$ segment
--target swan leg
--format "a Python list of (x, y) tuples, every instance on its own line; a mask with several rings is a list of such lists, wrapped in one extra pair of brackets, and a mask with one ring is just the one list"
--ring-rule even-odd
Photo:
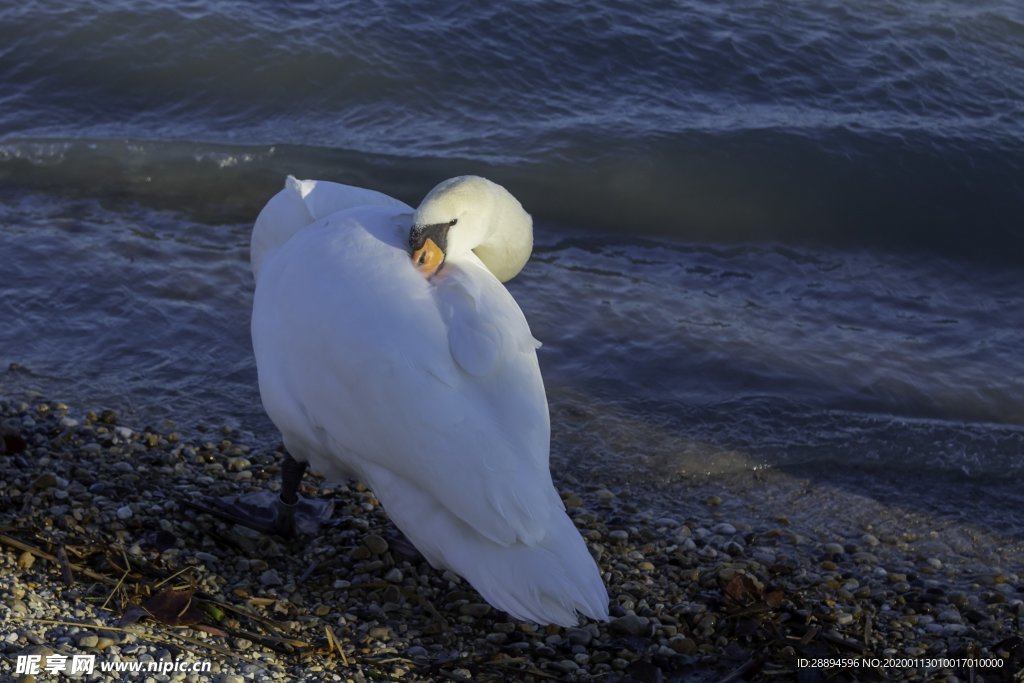
[(290, 539), (302, 534), (315, 535), (322, 524), (326, 523), (333, 512), (333, 502), (308, 498), (298, 493), (300, 483), (307, 467), (307, 463), (297, 461), (287, 453), (281, 467), (282, 483), (280, 496), (274, 496), (272, 492), (265, 491), (207, 499), (204, 503), (190, 502), (190, 506), (229, 522), (241, 525), (269, 535), (275, 535)]

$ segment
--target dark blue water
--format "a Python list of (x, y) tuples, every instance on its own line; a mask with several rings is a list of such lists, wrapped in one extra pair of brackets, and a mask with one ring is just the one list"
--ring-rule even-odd
[(613, 428), (604, 459), (629, 462), (641, 440), (672, 471), (719, 471), (730, 467), (871, 465), (889, 471), (994, 479), (1024, 475), (1024, 12), (1016, 2), (701, 2), (464, 3), (192, 2), (157, 8), (146, 2), (53, 2), (0, 7), (0, 364), (19, 364), (0, 378), (9, 393), (30, 388), (85, 406), (118, 405), (149, 421), (226, 422), (274, 438), (259, 405), (247, 332), (251, 285), (246, 254), (251, 220), (288, 173), (374, 187), (414, 204), (440, 179), (475, 172), (505, 184), (536, 218), (538, 247), (528, 268), (510, 286), (545, 346), (540, 353), (554, 411), (597, 411)]
[(511, 185), (534, 212), (565, 222), (630, 234), (669, 234), (699, 240), (781, 239), (832, 244), (879, 244), (1021, 261), (1024, 246), (1019, 219), (1024, 203), (1024, 11), (1013, 0), (972, 2), (895, 1), (795, 3), (609, 2), (507, 4), (391, 2), (369, 4), (194, 2), (163, 9), (144, 2), (54, 2), (0, 10), (0, 178), (13, 185), (166, 196), (183, 205), (203, 207), (232, 188), (245, 187), (221, 210), (245, 220), (286, 171), (364, 182), (415, 201), (435, 179), (456, 172), (483, 172)]

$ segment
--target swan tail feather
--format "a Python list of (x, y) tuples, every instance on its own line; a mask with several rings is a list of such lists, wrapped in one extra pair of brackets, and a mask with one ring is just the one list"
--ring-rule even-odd
[(531, 545), (518, 540), (504, 545), (487, 538), (462, 521), (429, 495), (406, 480), (385, 470), (370, 467), (375, 471), (365, 473), (372, 488), (395, 523), (434, 567), (449, 569), (463, 577), (492, 605), (521, 620), (542, 624), (577, 625), (580, 614), (599, 621), (608, 621), (608, 595), (598, 568), (579, 532), (563, 509), (551, 509), (543, 538)]

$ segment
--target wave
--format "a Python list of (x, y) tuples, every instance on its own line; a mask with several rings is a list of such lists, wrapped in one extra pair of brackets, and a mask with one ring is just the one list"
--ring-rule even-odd
[(488, 176), (510, 187), (537, 220), (633, 237), (669, 235), (683, 240), (714, 243), (774, 241), (820, 245), (897, 248), (1024, 264), (1024, 232), (1018, 227), (1024, 209), (1024, 153), (963, 149), (937, 150), (924, 140), (871, 138), (840, 131), (824, 140), (781, 131), (747, 131), (733, 134), (696, 134), (660, 141), (656, 148), (608, 150), (587, 160), (551, 158), (533, 163), (492, 162), (473, 158), (387, 155), (356, 150), (296, 145), (236, 145), (194, 141), (9, 137), (0, 141), (0, 181), (4, 186), (113, 200), (128, 200), (180, 211), (205, 222), (249, 222), (287, 174), (327, 179), (379, 189), (415, 205), (430, 187), (445, 177), (470, 173)]

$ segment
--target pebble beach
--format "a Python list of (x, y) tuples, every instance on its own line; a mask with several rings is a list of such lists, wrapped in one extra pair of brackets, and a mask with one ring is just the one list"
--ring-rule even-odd
[[(569, 441), (585, 447), (586, 415), (555, 410), (554, 420), (569, 423), (553, 446), (553, 472), (563, 500), (602, 569), (611, 597), (611, 622), (565, 629), (514, 622), (489, 606), (458, 576), (434, 570), (401, 538), (371, 492), (358, 483), (338, 484), (307, 475), (304, 494), (335, 501), (334, 521), (315, 536), (285, 542), (198, 513), (190, 500), (277, 488), (279, 452), (228, 426), (182, 436), (170, 426), (126, 425), (115, 411), (72, 407), (35, 397), (0, 401), (4, 445), (0, 456), (0, 679), (50, 681), (49, 674), (16, 674), (18, 655), (96, 655), (97, 670), (71, 677), (88, 681), (165, 681), (570, 680), (584, 681), (865, 680), (1010, 681), (1024, 678), (1024, 593), (1020, 548), (992, 529), (934, 525), (930, 533), (912, 509), (897, 512), (866, 496), (847, 509), (848, 525), (818, 531), (790, 520), (784, 511), (839, 495), (771, 470), (750, 471), (732, 481), (691, 479), (685, 501), (658, 500), (634, 478), (596, 482), (565, 456)], [(102, 673), (99, 662), (209, 662), (209, 671)]]
[[(1024, 164), (1024, 27), (1019, 0), (765, 3), (761, 0), (543, 3), (274, 2), (0, 2), (0, 547), (0, 683), (43, 681), (366, 681), (831, 682), (859, 681), (1024, 682)], [(262, 407), (251, 333), (254, 287), (250, 248), (254, 220), (289, 175), (374, 189), (414, 207), (443, 179), (469, 174), (502, 184), (533, 218), (533, 254), (507, 288), (530, 324), (550, 411), (552, 480), (604, 576), (611, 620), (561, 629), (521, 623), (491, 607), (460, 577), (433, 569), (401, 535), (366, 486), (306, 473), (302, 494), (334, 507), (329, 523), (300, 539), (269, 537), (211, 515), (210, 501), (236, 495), (277, 495), (282, 457), (279, 434)], [(309, 367), (330, 371), (318, 354)]]

